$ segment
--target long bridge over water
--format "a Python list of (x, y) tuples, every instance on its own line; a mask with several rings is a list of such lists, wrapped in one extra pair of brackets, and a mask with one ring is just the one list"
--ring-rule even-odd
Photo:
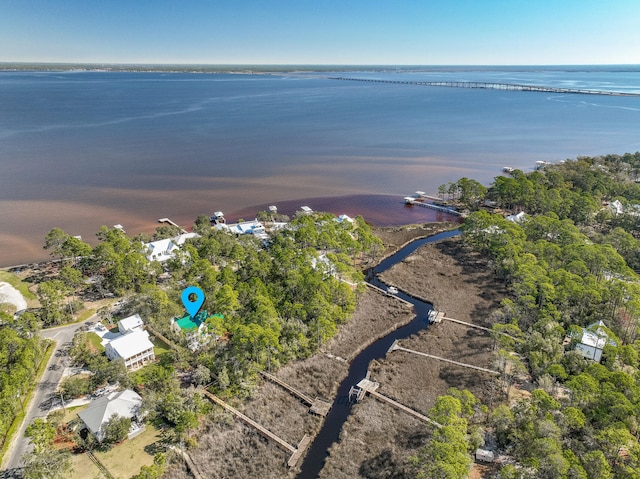
[(529, 85), (502, 83), (458, 81), (407, 81), (357, 78), (341, 77), (331, 77), (330, 79), (335, 80), (354, 81), (380, 83), (401, 84), (409, 85), (430, 86), (485, 89), (515, 91), (524, 91), (554, 93), (571, 94), (582, 94), (612, 96), (640, 97), (640, 93), (585, 89), (553, 87), (540, 85)]

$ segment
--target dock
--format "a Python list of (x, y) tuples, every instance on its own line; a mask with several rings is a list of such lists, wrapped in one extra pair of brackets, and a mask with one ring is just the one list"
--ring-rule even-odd
[(413, 205), (431, 209), (442, 212), (458, 216), (462, 216), (464, 215), (460, 212), (451, 208), (446, 207), (438, 205), (431, 203), (420, 201), (415, 197), (411, 196), (404, 197), (405, 204), (413, 206)]
[(311, 438), (305, 434), (299, 443), (297, 447), (290, 444), (272, 432), (262, 426), (258, 423), (231, 406), (218, 397), (203, 389), (201, 389), (202, 394), (215, 403), (219, 405), (240, 419), (246, 424), (252, 427), (266, 438), (273, 441), (284, 450), (290, 452), (291, 455), (287, 463), (288, 467), (294, 467), (308, 446)]
[(367, 394), (400, 410), (408, 414), (421, 421), (435, 426), (441, 428), (440, 424), (424, 415), (388, 397), (376, 391), (381, 384), (366, 378), (358, 382), (356, 386), (352, 387), (350, 391), (350, 396), (355, 395), (358, 402), (362, 400)]
[(417, 351), (402, 347), (399, 345), (397, 339), (392, 345), (387, 352), (388, 353), (398, 350), (440, 361), (449, 363), (458, 366), (466, 368), (472, 369), (491, 374), (498, 375), (502, 374), (499, 371), (493, 370), (469, 364), (456, 361), (422, 352)]
[(321, 416), (326, 416), (331, 408), (332, 403), (319, 397), (313, 398), (307, 395), (273, 375), (261, 370), (260, 374), (267, 379), (277, 384), (290, 393), (301, 400), (306, 404), (310, 406), (309, 412)]
[(166, 223), (176, 227), (179, 228), (181, 233), (184, 234), (188, 233), (185, 229), (180, 226), (168, 218), (161, 218), (157, 220), (160, 223)]

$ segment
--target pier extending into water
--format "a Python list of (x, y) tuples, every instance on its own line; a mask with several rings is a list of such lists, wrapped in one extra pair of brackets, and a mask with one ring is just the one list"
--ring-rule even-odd
[(459, 88), (488, 89), (497, 90), (539, 92), (569, 94), (579, 94), (632, 97), (640, 97), (640, 93), (585, 89), (572, 88), (554, 87), (539, 85), (531, 85), (500, 83), (484, 82), (456, 81), (411, 81), (389, 80), (340, 77), (331, 77), (332, 80), (358, 81), (365, 82), (397, 84)]
[(446, 213), (458, 216), (464, 216), (462, 213), (454, 209), (444, 206), (432, 203), (424, 202), (425, 198), (426, 199), (434, 201), (439, 201), (439, 198), (428, 195), (421, 191), (417, 191), (414, 196), (408, 196), (404, 197), (405, 204), (410, 205), (414, 205), (427, 208)]
[(326, 416), (333, 403), (317, 397), (314, 399), (288, 384), (271, 374), (261, 370), (260, 374), (267, 379), (281, 386), (281, 387), (300, 399), (310, 406), (309, 412), (322, 416)]
[(202, 388), (202, 393), (213, 402), (219, 405), (239, 418), (246, 424), (252, 427), (265, 437), (274, 441), (283, 449), (292, 454), (286, 464), (290, 467), (294, 467), (310, 443), (311, 438), (305, 434), (297, 447), (290, 444), (272, 432), (262, 426), (258, 423), (231, 406), (216, 396)]
[(371, 396), (396, 408), (412, 416), (421, 421), (435, 426), (441, 428), (441, 424), (414, 410), (376, 391), (380, 385), (378, 383), (366, 378), (359, 382), (356, 386), (352, 387), (350, 391), (350, 396), (355, 395), (357, 402), (363, 399), (367, 393)]
[(399, 350), (433, 359), (463, 367), (472, 369), (491, 374), (498, 375), (502, 374), (498, 371), (492, 370), (485, 368), (469, 364), (456, 361), (422, 352), (417, 351), (402, 347), (399, 345), (397, 339), (389, 349), (388, 352)]
[(179, 225), (168, 218), (161, 218), (157, 220), (160, 223), (166, 223), (175, 227), (179, 228), (181, 233), (184, 234), (188, 233), (186, 230)]

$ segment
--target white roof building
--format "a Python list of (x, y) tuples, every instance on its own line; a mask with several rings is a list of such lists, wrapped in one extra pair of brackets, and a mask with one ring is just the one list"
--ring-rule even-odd
[(143, 329), (144, 324), (142, 319), (138, 313), (118, 321), (118, 328), (120, 333), (125, 334), (129, 333), (134, 331)]
[[(114, 392), (93, 401), (89, 404), (88, 408), (77, 414), (84, 423), (89, 431), (101, 442), (104, 438), (103, 426), (113, 415), (133, 419), (139, 419), (141, 415), (142, 398), (138, 394), (131, 390), (126, 390), (118, 392)], [(139, 427), (134, 430), (138, 431)]]
[(264, 225), (257, 220), (253, 221), (248, 221), (231, 224), (217, 224), (215, 228), (222, 230), (238, 235), (252, 234), (259, 238), (263, 239), (267, 237), (266, 231)]
[(624, 213), (624, 208), (622, 204), (619, 200), (614, 200), (613, 202), (609, 203), (608, 207), (615, 215), (619, 215)]
[(576, 349), (580, 351), (585, 358), (600, 362), (604, 347), (608, 344), (615, 345), (615, 342), (611, 340), (605, 330), (606, 326), (604, 322), (598, 321), (583, 329), (583, 334), (576, 345)]
[(340, 223), (346, 222), (354, 224), (354, 220), (352, 218), (345, 214), (343, 214), (337, 217), (337, 221)]
[(190, 233), (184, 233), (178, 236), (151, 242), (144, 245), (148, 251), (146, 256), (149, 261), (154, 261), (163, 262), (172, 258), (177, 250), (185, 243), (187, 239), (196, 238), (200, 236), (197, 233), (194, 232)]
[(514, 215), (510, 215), (506, 217), (506, 220), (510, 221), (517, 224), (521, 223), (525, 220), (526, 216), (526, 214), (522, 211)]
[(127, 370), (132, 371), (142, 367), (155, 359), (154, 351), (154, 347), (149, 338), (149, 333), (141, 329), (136, 329), (130, 332), (112, 340), (106, 344), (105, 349), (107, 357), (111, 360), (120, 360), (124, 362)]

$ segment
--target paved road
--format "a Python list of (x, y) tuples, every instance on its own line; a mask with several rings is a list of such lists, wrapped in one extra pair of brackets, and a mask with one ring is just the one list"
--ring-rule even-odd
[(24, 405), (26, 412), (25, 420), (15, 434), (5, 456), (4, 463), (4, 473), (0, 473), (0, 478), (9, 477), (20, 477), (19, 472), (23, 464), (22, 457), (25, 453), (31, 450), (31, 446), (24, 436), (24, 432), (27, 426), (32, 423), (34, 419), (46, 416), (52, 407), (61, 401), (56, 394), (57, 387), (61, 380), (64, 371), (70, 364), (67, 352), (74, 335), (84, 324), (97, 321), (99, 317), (95, 315), (82, 322), (40, 331), (41, 336), (55, 341), (54, 350), (40, 382), (36, 387), (30, 403)]

